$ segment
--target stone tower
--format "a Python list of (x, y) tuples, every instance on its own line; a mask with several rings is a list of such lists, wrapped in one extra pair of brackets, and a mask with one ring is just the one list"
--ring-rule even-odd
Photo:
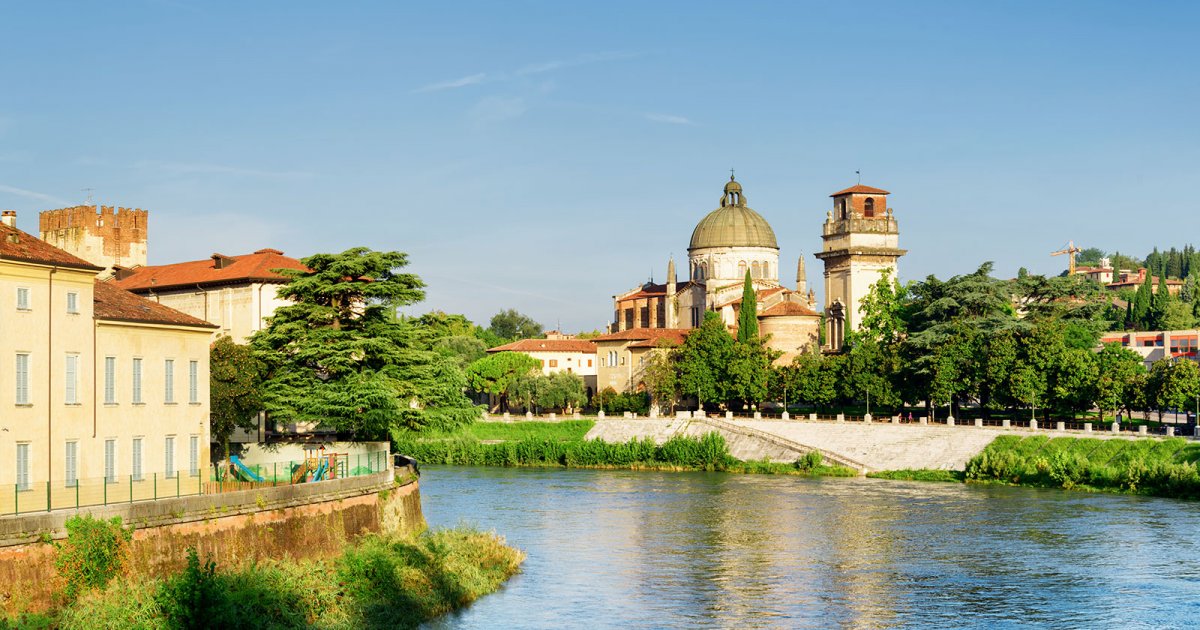
[(888, 191), (859, 184), (833, 194), (834, 209), (828, 213), (823, 228), (823, 250), (814, 255), (824, 263), (827, 345), (830, 350), (841, 349), (847, 331), (858, 330), (861, 320), (861, 301), (880, 277), (881, 272), (889, 269), (896, 278), (897, 260), (907, 252), (898, 248), (898, 227), (891, 208), (887, 206)]
[(85, 205), (45, 211), (39, 214), (40, 239), (98, 266), (106, 267), (106, 271), (99, 275), (103, 279), (110, 277), (115, 266), (130, 268), (147, 265), (147, 232), (148, 212), (141, 209), (119, 208), (107, 206)]

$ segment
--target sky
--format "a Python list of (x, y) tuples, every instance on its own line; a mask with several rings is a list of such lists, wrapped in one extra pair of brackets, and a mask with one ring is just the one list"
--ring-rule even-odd
[(611, 319), (612, 296), (665, 275), (668, 257), (684, 262), (692, 229), (718, 202), (733, 167), (749, 204), (772, 224), (781, 248), (781, 280), (790, 286), (797, 257), (805, 257), (810, 285), (821, 291), (820, 230), (833, 191), (861, 182), (888, 190), (901, 231), (900, 280), (954, 276), (994, 260), (996, 276), (1061, 272), (1066, 260), (1048, 255), (1068, 243), (1143, 256), (1151, 249), (1198, 243), (1200, 174), (1200, 4), (1183, 2), (527, 2), (482, 3), (319, 2), (0, 2), (0, 208), (18, 210), (18, 227), (36, 233), (38, 211), (87, 202), (149, 209), (150, 265), (276, 248), (296, 257), (359, 246), (408, 252), (411, 270), (427, 282), (427, 299), (407, 312), (455, 311), (483, 324), (500, 309), (515, 308), (549, 327), (573, 331), (601, 328)]

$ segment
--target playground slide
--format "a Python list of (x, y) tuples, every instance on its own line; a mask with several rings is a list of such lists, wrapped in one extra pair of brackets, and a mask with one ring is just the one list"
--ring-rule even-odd
[(328, 471), (328, 464), (326, 460), (321, 460), (321, 461), (314, 474), (311, 481), (321, 481)]
[(233, 466), (233, 473), (244, 480), (261, 482), (266, 480), (248, 467), (235, 455), (230, 455), (230, 461)]

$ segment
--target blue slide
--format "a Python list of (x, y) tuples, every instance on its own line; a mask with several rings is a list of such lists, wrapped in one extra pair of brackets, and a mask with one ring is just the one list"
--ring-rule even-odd
[(256, 473), (251, 469), (243, 464), (239, 458), (235, 455), (230, 455), (230, 463), (234, 466), (235, 472), (238, 476), (251, 481), (261, 482), (266, 480), (264, 478)]
[(328, 463), (326, 459), (322, 459), (319, 465), (312, 478), (312, 481), (321, 481), (328, 471)]

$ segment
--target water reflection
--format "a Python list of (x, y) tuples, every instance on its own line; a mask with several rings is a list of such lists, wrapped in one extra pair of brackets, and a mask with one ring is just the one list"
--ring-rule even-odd
[(1151, 627), (1190, 626), (1200, 619), (1200, 571), (1195, 563), (1200, 510), (1196, 504), (1144, 498), (946, 484), (914, 484), (858, 479), (819, 480), (723, 474), (429, 467), (421, 481), (426, 516), (432, 525), (453, 525), (462, 519), (500, 532), (530, 555), (523, 574), (463, 613), (430, 624), (438, 628), (541, 627), (861, 627), (1029, 625)]

